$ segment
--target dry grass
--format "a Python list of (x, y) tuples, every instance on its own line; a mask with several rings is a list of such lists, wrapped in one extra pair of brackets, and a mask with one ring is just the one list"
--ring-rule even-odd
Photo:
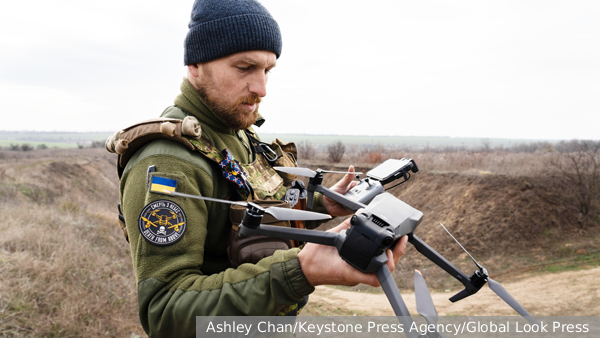
[(74, 162), (70, 157), (56, 158), (41, 156), (0, 162), (0, 215), (2, 215), (0, 245), (0, 337), (132, 337), (143, 333), (137, 315), (137, 298), (129, 248), (115, 222), (114, 203), (118, 198), (116, 174), (110, 162), (115, 159), (99, 151), (89, 151), (84, 155), (80, 154)]

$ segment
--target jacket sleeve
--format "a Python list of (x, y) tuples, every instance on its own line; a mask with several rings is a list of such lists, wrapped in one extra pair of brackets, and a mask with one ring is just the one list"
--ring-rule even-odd
[[(131, 251), (138, 288), (139, 313), (142, 326), (150, 337), (195, 337), (195, 316), (205, 316), (276, 315), (283, 307), (297, 303), (314, 290), (303, 274), (297, 258), (298, 249), (279, 251), (255, 264), (244, 264), (236, 269), (227, 269), (219, 273), (206, 274), (205, 248), (215, 243), (206, 243), (207, 234), (212, 231), (216, 232), (221, 224), (211, 224), (211, 220), (228, 218), (228, 205), (148, 192), (146, 179), (148, 165), (155, 165), (157, 173), (167, 178), (177, 180), (177, 192), (220, 198), (210, 172), (181, 158), (165, 154), (143, 157), (124, 174), (121, 183), (121, 201), (130, 241)], [(160, 199), (176, 203), (185, 213), (187, 220), (187, 227), (180, 240), (167, 246), (158, 246), (146, 240), (138, 228), (140, 213), (147, 204)]]

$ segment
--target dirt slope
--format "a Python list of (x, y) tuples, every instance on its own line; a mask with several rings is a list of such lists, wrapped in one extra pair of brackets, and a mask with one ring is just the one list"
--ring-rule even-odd
[[(388, 191), (425, 214), (415, 234), (469, 275), (475, 270), (475, 265), (438, 224), (443, 223), (470, 253), (489, 270), (492, 279), (509, 274), (513, 276), (548, 264), (581, 261), (583, 265), (594, 259), (593, 266), (600, 265), (600, 249), (598, 245), (598, 226), (591, 226), (581, 231), (578, 216), (560, 200), (560, 196), (545, 177), (510, 176), (483, 174), (436, 173), (423, 170), (413, 175), (408, 182)], [(412, 277), (399, 272), (420, 269), (433, 289), (455, 288), (457, 283), (442, 270), (436, 267), (409, 245), (405, 256), (400, 262), (394, 276), (401, 288), (412, 288)], [(340, 179), (343, 175), (327, 175), (323, 185), (330, 186)], [(338, 219), (320, 227), (326, 229), (342, 221)], [(356, 171), (367, 172), (370, 168), (360, 168)]]

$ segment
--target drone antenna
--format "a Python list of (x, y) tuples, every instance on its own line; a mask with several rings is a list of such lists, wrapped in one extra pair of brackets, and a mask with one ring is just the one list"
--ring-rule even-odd
[(473, 261), (477, 266), (477, 267), (481, 269), (483, 268), (471, 255), (459, 242), (449, 231), (441, 222), (440, 224), (444, 229), (454, 240), (468, 255)]

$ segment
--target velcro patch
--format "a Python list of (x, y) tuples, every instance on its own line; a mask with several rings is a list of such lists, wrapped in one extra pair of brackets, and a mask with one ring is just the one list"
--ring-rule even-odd
[(176, 191), (177, 181), (176, 179), (171, 179), (163, 177), (157, 176), (153, 176), (151, 180), (150, 187), (150, 191), (153, 192), (157, 192), (162, 193), (166, 190), (167, 191)]
[(161, 246), (166, 246), (174, 243), (180, 240), (186, 231), (187, 226), (187, 222), (185, 214), (181, 207), (172, 201), (166, 200), (157, 200), (145, 206), (139, 216), (138, 225), (139, 230), (143, 237), (150, 243)]

